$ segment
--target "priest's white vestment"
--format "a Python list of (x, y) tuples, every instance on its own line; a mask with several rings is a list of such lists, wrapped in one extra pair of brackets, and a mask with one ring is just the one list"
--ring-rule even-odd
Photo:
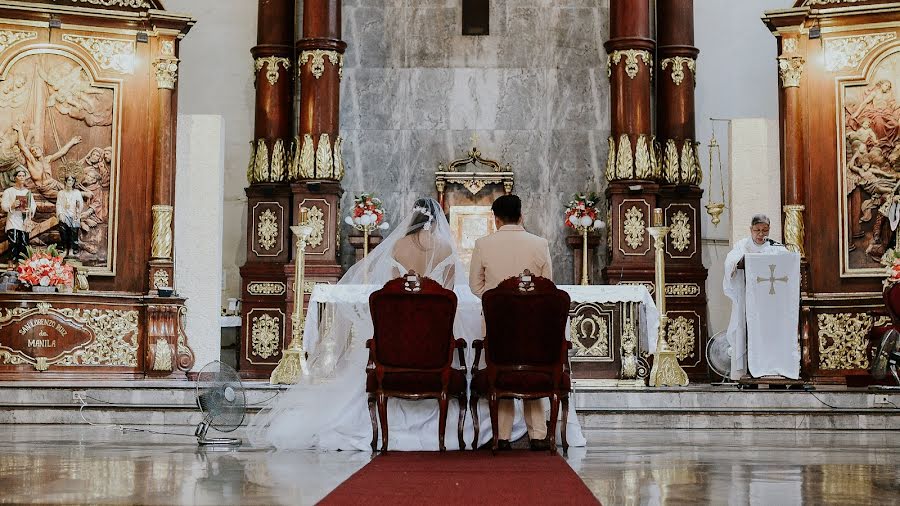
[[(724, 294), (732, 300), (732, 308), (727, 337), (732, 349), (731, 379), (738, 380), (749, 372), (756, 377), (768, 375), (780, 375), (794, 379), (799, 378), (799, 350), (795, 339), (778, 338), (779, 346), (772, 347), (767, 342), (765, 346), (758, 344), (751, 352), (754, 356), (748, 360), (747, 315), (747, 288), (743, 272), (738, 272), (737, 265), (747, 254), (786, 255), (793, 257), (796, 253), (789, 252), (784, 246), (768, 240), (762, 245), (756, 245), (750, 236), (739, 241), (726, 258), (723, 283)], [(797, 260), (797, 273), (791, 275), (797, 291), (797, 301), (799, 305), (799, 263)], [(764, 323), (761, 314), (751, 315), (755, 323)], [(790, 330), (791, 324), (779, 320), (779, 324), (786, 323), (785, 328)], [(760, 301), (758, 297), (753, 301), (755, 308)], [(782, 347), (790, 353), (782, 353)], [(766, 277), (771, 274), (767, 270)], [(766, 320), (771, 324), (773, 320)], [(788, 260), (787, 264), (794, 263)]]

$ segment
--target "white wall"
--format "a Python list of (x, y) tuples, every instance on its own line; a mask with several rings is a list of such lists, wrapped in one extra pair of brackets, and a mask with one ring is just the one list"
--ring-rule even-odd
[(217, 115), (178, 116), (175, 234), (175, 285), (179, 294), (187, 299), (186, 333), (189, 345), (195, 353), (194, 370), (198, 370), (211, 361), (220, 359), (221, 336), (220, 329), (222, 269), (218, 268), (221, 262), (223, 243), (224, 132), (223, 118)]
[[(760, 19), (765, 11), (792, 7), (793, 0), (695, 0), (695, 43), (700, 51), (697, 64), (696, 111), (697, 140), (702, 143), (700, 153), (705, 173), (703, 206), (708, 202), (710, 182), (714, 199), (719, 200), (721, 184), (717, 167), (710, 181), (708, 162), (708, 142), (712, 133), (711, 117), (724, 119), (745, 118), (762, 118), (778, 121), (778, 79), (776, 61), (777, 51), (776, 40)], [(732, 227), (730, 210), (726, 210), (719, 225), (714, 227), (704, 212), (703, 234), (704, 242), (703, 250), (704, 262), (709, 270), (708, 286), (710, 334), (726, 329), (730, 311), (730, 303), (722, 291), (722, 263), (728, 251)], [(729, 124), (718, 122), (715, 127), (715, 133), (721, 147), (726, 204), (732, 204), (729, 194), (730, 182)], [(745, 170), (753, 170), (752, 164), (747, 164)], [(778, 149), (776, 136), (774, 149)]]
[(180, 43), (180, 63), (178, 81), (178, 113), (186, 115), (221, 115), (224, 121), (224, 218), (222, 266), (225, 270), (225, 280), (222, 298), (240, 297), (240, 279), (238, 269), (245, 261), (246, 235), (246, 217), (244, 189), (247, 185), (246, 170), (253, 133), (255, 96), (253, 62), (250, 50), (256, 43), (257, 0), (165, 0), (164, 4), (167, 10), (189, 14), (198, 22)]

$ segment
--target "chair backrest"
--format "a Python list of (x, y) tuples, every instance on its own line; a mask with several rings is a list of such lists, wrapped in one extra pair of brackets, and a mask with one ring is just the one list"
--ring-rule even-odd
[(565, 328), (571, 299), (566, 292), (557, 288), (551, 280), (542, 277), (534, 276), (526, 270), (523, 274), (506, 280), (495, 288), (484, 293), (482, 298), (486, 329), (486, 359), (498, 365), (522, 365), (547, 366), (564, 363), (566, 357), (564, 352)]
[(436, 369), (449, 365), (453, 343), (453, 325), (457, 304), (457, 297), (453, 291), (445, 289), (435, 281), (410, 272), (385, 284), (382, 288), (371, 294), (369, 300), (374, 332), (375, 352), (375, 361), (383, 366), (419, 369)]
[(895, 327), (900, 327), (900, 283), (896, 283), (886, 288), (883, 294), (885, 304), (892, 319), (892, 322)]

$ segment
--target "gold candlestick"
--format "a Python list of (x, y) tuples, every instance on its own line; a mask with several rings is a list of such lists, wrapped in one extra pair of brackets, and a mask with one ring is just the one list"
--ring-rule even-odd
[(308, 225), (308, 209), (300, 207), (299, 225), (290, 227), (291, 231), (297, 236), (295, 262), (294, 307), (292, 315), (292, 337), (290, 345), (283, 351), (283, 355), (270, 377), (270, 384), (294, 384), (298, 382), (301, 374), (307, 374), (305, 351), (303, 347), (303, 331), (304, 323), (303, 308), (304, 298), (303, 287), (304, 283), (305, 251), (308, 239), (312, 232), (312, 227)]
[(588, 270), (588, 227), (583, 227), (583, 240), (582, 263), (582, 274), (581, 285), (585, 286), (589, 285)]
[(676, 353), (669, 349), (666, 338), (666, 334), (668, 319), (666, 312), (665, 289), (665, 241), (669, 228), (663, 225), (663, 213), (661, 208), (655, 208), (653, 214), (653, 226), (648, 228), (650, 235), (654, 238), (656, 303), (660, 313), (660, 319), (657, 337), (656, 353), (648, 382), (650, 386), (685, 386), (689, 383), (687, 375), (678, 362)]

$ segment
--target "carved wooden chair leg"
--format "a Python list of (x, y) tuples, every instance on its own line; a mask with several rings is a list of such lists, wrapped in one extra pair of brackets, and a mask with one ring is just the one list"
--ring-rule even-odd
[(439, 405), (439, 448), (441, 452), (445, 452), (445, 435), (447, 418), (449, 401), (446, 391), (443, 391), (438, 399)]
[(479, 399), (478, 396), (473, 393), (470, 397), (470, 408), (471, 406), (474, 435), (472, 443), (472, 449), (477, 451), (480, 437), (480, 421), (478, 411), (478, 403)]
[(388, 449), (389, 433), (388, 427), (387, 406), (387, 397), (381, 392), (379, 392), (377, 401), (378, 403), (378, 410), (381, 427), (382, 441), (382, 451), (387, 453)]
[(371, 446), (373, 454), (377, 451), (378, 423), (376, 416), (376, 400), (374, 395), (368, 395), (368, 406), (372, 427), (372, 437)]
[(492, 451), (494, 454), (498, 450), (499, 432), (498, 407), (498, 401), (496, 393), (491, 393), (489, 400), (489, 407), (492, 430)]
[(560, 401), (558, 395), (554, 393), (551, 397), (551, 407), (549, 431), (550, 453), (554, 455), (557, 451), (556, 440), (556, 430), (559, 413), (559, 407)]
[(464, 439), (464, 424), (467, 407), (466, 397), (464, 393), (457, 396), (459, 416), (458, 417), (458, 447), (460, 451), (465, 450), (466, 447)]
[(567, 392), (562, 398), (562, 425), (560, 430), (561, 434), (562, 443), (564, 454), (568, 455), (567, 454), (568, 447), (567, 438), (567, 424), (569, 408), (569, 397)]

